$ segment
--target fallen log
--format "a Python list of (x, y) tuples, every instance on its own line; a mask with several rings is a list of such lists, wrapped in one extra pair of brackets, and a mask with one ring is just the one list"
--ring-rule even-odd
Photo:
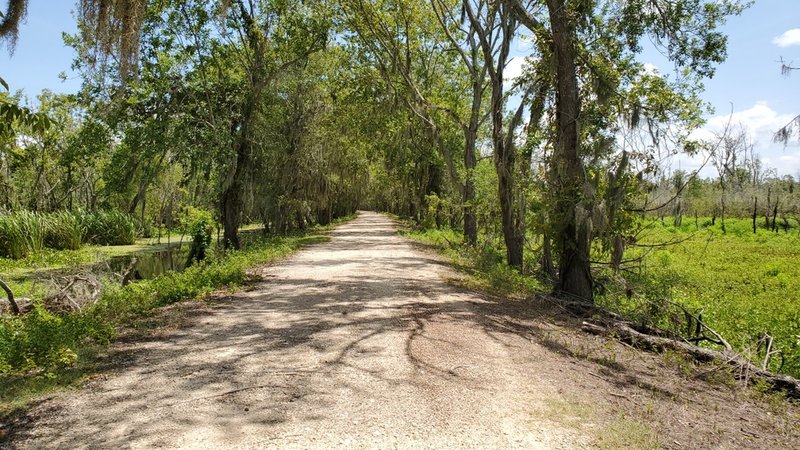
[(617, 321), (609, 321), (598, 323), (585, 320), (582, 324), (582, 330), (592, 334), (606, 336), (611, 335), (624, 342), (639, 348), (660, 352), (667, 350), (683, 352), (700, 362), (722, 361), (739, 370), (739, 378), (749, 381), (760, 379), (770, 384), (777, 390), (784, 390), (789, 397), (800, 398), (800, 380), (787, 375), (772, 373), (753, 364), (739, 354), (731, 350), (719, 351), (700, 347), (665, 337), (651, 335), (639, 332), (623, 322)]

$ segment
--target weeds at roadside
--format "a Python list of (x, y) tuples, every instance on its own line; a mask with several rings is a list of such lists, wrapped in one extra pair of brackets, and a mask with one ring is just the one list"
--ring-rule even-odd
[(606, 426), (599, 430), (595, 444), (602, 449), (618, 449), (625, 448), (642, 450), (655, 449), (661, 448), (658, 436), (651, 428), (639, 421), (629, 418), (623, 416), (616, 419)]
[(406, 229), (403, 233), (406, 237), (423, 244), (428, 245), (444, 253), (456, 267), (468, 275), (460, 282), (466, 287), (498, 296), (517, 299), (523, 299), (545, 291), (543, 284), (535, 278), (505, 264), (502, 254), (495, 248), (488, 246), (470, 248), (464, 244), (462, 235), (450, 229), (413, 229), (406, 222)]

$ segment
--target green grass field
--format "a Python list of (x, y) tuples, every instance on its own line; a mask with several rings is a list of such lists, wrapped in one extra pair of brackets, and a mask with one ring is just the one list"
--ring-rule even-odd
[[(629, 264), (629, 270), (621, 274), (634, 285), (634, 295), (656, 304), (661, 300), (675, 301), (694, 311), (703, 311), (703, 321), (721, 334), (739, 351), (757, 361), (763, 358), (757, 344), (765, 332), (774, 338), (774, 345), (783, 353), (772, 360), (770, 368), (800, 377), (800, 263), (800, 232), (796, 230), (773, 232), (759, 227), (754, 235), (751, 221), (744, 219), (727, 219), (726, 234), (722, 232), (719, 220), (714, 226), (700, 227), (686, 221), (681, 228), (654, 222), (640, 233), (639, 244), (651, 245), (667, 242), (680, 242), (666, 247), (632, 247), (625, 255), (625, 259), (633, 259), (646, 253), (641, 263)], [(610, 292), (598, 302), (625, 307), (626, 303), (617, 292)]]

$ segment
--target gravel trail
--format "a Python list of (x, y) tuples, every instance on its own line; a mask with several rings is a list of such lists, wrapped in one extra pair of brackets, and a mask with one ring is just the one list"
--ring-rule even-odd
[[(245, 448), (527, 448), (673, 448), (758, 449), (795, 448), (800, 440), (800, 407), (748, 392), (714, 369), (642, 352), (614, 341), (579, 332), (580, 321), (543, 296), (526, 302), (494, 301), (444, 280), (460, 277), (451, 267), (397, 235), (395, 224), (384, 215), (362, 211), (358, 218), (335, 229), (327, 243), (311, 246), (276, 265), (255, 269), (263, 279), (234, 294), (218, 294), (207, 302), (184, 302), (167, 307), (154, 316), (150, 331), (127, 334), (110, 347), (102, 371), (74, 392), (63, 392), (30, 407), (14, 424), (0, 448), (206, 448), (210, 449)], [(720, 381), (702, 381), (715, 373)]]
[(129, 362), (126, 367), (71, 394), (51, 400), (28, 436), (13, 445), (20, 448), (60, 447), (123, 448), (331, 448), (472, 448), (476, 447), (581, 448), (589, 443), (583, 436), (537, 419), (535, 411), (545, 409), (542, 399), (555, 388), (535, 375), (537, 348), (521, 333), (483, 316), (477, 309), (487, 302), (479, 296), (458, 289), (442, 281), (451, 270), (397, 235), (394, 224), (385, 216), (362, 211), (357, 219), (335, 229), (329, 242), (308, 248), (275, 266), (260, 269), (265, 280), (249, 290), (220, 300), (207, 312), (192, 319), (192, 324), (154, 339), (135, 342), (123, 350)]

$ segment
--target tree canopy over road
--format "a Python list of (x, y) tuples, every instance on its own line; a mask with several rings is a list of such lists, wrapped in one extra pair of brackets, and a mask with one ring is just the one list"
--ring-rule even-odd
[[(325, 223), (362, 205), (412, 216), (421, 222), (427, 214), (464, 230), (466, 242), (473, 245), (499, 220), (508, 265), (522, 269), (527, 258), (541, 259), (543, 271), (555, 274), (555, 291), (589, 301), (594, 291), (590, 252), (595, 245), (619, 254), (632, 227), (631, 212), (648, 208), (648, 184), (659, 172), (658, 157), (665, 152), (699, 152), (703, 145), (688, 138), (701, 122), (702, 104), (697, 95), (702, 78), (714, 75), (714, 66), (726, 57), (726, 37), (717, 30), (727, 17), (740, 13), (746, 5), (736, 0), (624, 1), (368, 1), (364, 0), (169, 2), (86, 0), (77, 4), (80, 35), (68, 37), (85, 83), (79, 96), (42, 96), (40, 109), (55, 123), (49, 130), (26, 127), (22, 120), (5, 132), (4, 206), (9, 209), (114, 208), (137, 214), (145, 224), (170, 222), (183, 204), (214, 210), (224, 228), (224, 245), (239, 247), (238, 229), (243, 220), (259, 219), (271, 230), (283, 231), (315, 222)], [(678, 78), (649, 73), (636, 58), (645, 43), (657, 47), (673, 62)], [(0, 26), (0, 36), (13, 47), (28, 0), (10, 0)], [(511, 44), (524, 38), (532, 43), (523, 74), (513, 80), (505, 76)], [(530, 235), (541, 243), (543, 255), (525, 255)], [(489, 156), (494, 161), (492, 173), (478, 163)], [(4, 96), (4, 105), (13, 105), (16, 99)], [(23, 147), (13, 135), (25, 135)]]

